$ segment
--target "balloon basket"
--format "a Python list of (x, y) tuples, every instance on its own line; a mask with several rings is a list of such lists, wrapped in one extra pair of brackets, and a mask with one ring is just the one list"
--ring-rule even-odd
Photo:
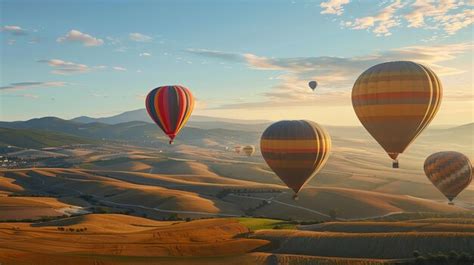
[(394, 161), (392, 164), (392, 168), (399, 168), (399, 162), (398, 161)]
[(449, 203), (448, 201), (448, 205), (454, 205), (454, 202), (450, 201)]
[(299, 199), (298, 195), (296, 194), (294, 194), (292, 198), (294, 201), (298, 201)]

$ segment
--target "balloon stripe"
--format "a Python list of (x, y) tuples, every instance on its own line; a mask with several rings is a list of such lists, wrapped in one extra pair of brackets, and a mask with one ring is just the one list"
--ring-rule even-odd
[(188, 120), (190, 117), (194, 107), (194, 99), (191, 93), (188, 88), (183, 88), (187, 97), (187, 102), (190, 102), (185, 106), (187, 106), (185, 112), (184, 121), (183, 119), (182, 124), (178, 131), (181, 130), (184, 125)]
[(177, 119), (179, 121), (176, 127), (177, 132), (179, 132), (179, 129), (182, 127), (185, 115), (186, 107), (188, 103), (186, 98), (184, 90), (180, 87), (176, 86), (175, 88), (177, 95), (178, 106), (180, 106), (179, 109), (179, 111)]
[[(395, 99), (387, 98), (379, 99), (381, 98), (377, 99), (373, 99), (357, 100), (357, 99), (353, 101), (353, 106), (356, 107), (360, 106), (379, 105), (406, 105), (407, 100), (402, 98)], [(427, 105), (430, 101), (430, 98), (414, 98), (410, 100), (410, 105), (417, 104)]]
[(156, 124), (163, 130), (163, 126), (162, 126), (161, 122), (158, 117), (157, 117), (154, 103), (154, 99), (157, 92), (157, 91), (155, 88), (154, 90), (150, 92), (147, 96), (146, 101), (146, 108), (149, 115)]
[(358, 115), (358, 117), (370, 117), (393, 116), (412, 116), (423, 115), (423, 118), (427, 108), (426, 103), (425, 105), (415, 104), (396, 104), (372, 105), (354, 106), (355, 111), (363, 111), (368, 114), (362, 115)]
[(162, 113), (160, 109), (160, 106), (161, 104), (159, 100), (160, 100), (160, 94), (163, 92), (160, 90), (158, 90), (155, 97), (154, 104), (156, 112), (156, 115), (160, 121), (161, 127), (164, 132), (167, 133), (167, 131), (168, 131), (165, 123), (163, 119)]
[(164, 125), (166, 129), (166, 133), (171, 136), (172, 135), (172, 131), (170, 125), (169, 118), (169, 113), (170, 111), (168, 105), (169, 97), (168, 99), (169, 93), (168, 94), (169, 88), (169, 86), (165, 86), (159, 95), (160, 104), (159, 106), (160, 110), (159, 113), (162, 118)]
[(423, 91), (392, 92), (380, 92), (378, 91), (370, 93), (354, 95), (353, 99), (356, 100), (360, 100), (381, 99), (404, 99), (411, 98), (409, 99), (418, 98), (425, 98), (429, 99), (431, 97), (431, 93), (428, 91)]
[(179, 105), (180, 107), (178, 95), (174, 86), (170, 86), (167, 90), (168, 94), (166, 98), (167, 98), (167, 110), (170, 131), (176, 131), (179, 125), (180, 120), (178, 114), (179, 116)]

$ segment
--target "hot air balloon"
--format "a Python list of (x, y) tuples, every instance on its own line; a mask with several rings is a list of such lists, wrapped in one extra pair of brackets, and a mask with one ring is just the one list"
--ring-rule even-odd
[(468, 157), (467, 157), (461, 153), (452, 151), (445, 151), (432, 154), (425, 160), (424, 167), (425, 174), (438, 190), (439, 190), (447, 197), (450, 202), (449, 204), (453, 204), (451, 201), (471, 183), (473, 176), (473, 172), (472, 165)]
[(235, 145), (234, 150), (237, 154), (241, 154), (240, 153), (242, 149), (242, 147), (240, 146), (236, 146)]
[(393, 160), (393, 167), (398, 169), (398, 162), (397, 158), (422, 131), (426, 128), (437, 112), (440, 106), (442, 95), (442, 84), (434, 72), (425, 66), (409, 61), (399, 61), (379, 64), (372, 67), (361, 74), (355, 83), (352, 90), (352, 103), (355, 112), (362, 124)]
[(154, 89), (147, 95), (146, 102), (146, 108), (148, 113), (151, 118), (165, 133), (170, 139), (169, 143), (171, 144), (176, 136), (183, 127), (191, 115), (194, 105), (194, 99), (189, 89), (183, 86), (175, 85), (170, 86), (162, 86)]
[(267, 164), (285, 184), (295, 192), (294, 199), (297, 199), (297, 194), (306, 183), (317, 174), (317, 173), (324, 165), (328, 158), (331, 147), (331, 140), (329, 134), (320, 126), (315, 122), (304, 120), (295, 120), (289, 121), (287, 120), (274, 123), (267, 128), (261, 137), (260, 144), (261, 152)]
[(244, 146), (242, 149), (242, 152), (249, 157), (255, 152), (255, 147), (252, 145), (246, 145), (248, 146)]
[(314, 81), (310, 81), (308, 84), (310, 88), (314, 91), (318, 84), (317, 82), (313, 80)]

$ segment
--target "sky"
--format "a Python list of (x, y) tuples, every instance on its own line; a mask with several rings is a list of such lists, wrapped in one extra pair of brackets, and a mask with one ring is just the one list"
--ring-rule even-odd
[[(393, 0), (389, 1), (349, 0), (314, 1), (310, 0), (236, 0), (114, 1), (98, 0), (92, 1), (0, 0), (0, 121), (24, 120), (46, 116), (54, 116), (67, 119), (79, 116), (104, 117), (144, 107), (144, 100), (148, 91), (161, 85), (180, 84), (190, 88), (197, 102), (193, 114), (240, 119), (310, 119), (324, 124), (339, 125), (360, 125), (351, 105), (351, 89), (358, 76), (369, 67), (386, 61), (409, 60), (426, 65), (435, 71), (443, 83), (444, 95), (442, 105), (432, 124), (466, 124), (474, 121), (473, 62), (473, 29), (472, 25), (474, 1), (438, 0)], [(310, 80), (318, 80), (317, 92), (312, 92), (307, 85)]]

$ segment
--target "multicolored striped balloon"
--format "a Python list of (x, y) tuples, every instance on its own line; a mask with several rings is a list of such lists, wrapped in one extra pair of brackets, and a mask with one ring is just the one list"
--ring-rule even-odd
[(242, 148), (242, 152), (247, 156), (249, 157), (252, 156), (255, 151), (255, 147), (252, 145), (247, 145)]
[(409, 145), (428, 125), (435, 116), (440, 106), (442, 95), (442, 84), (434, 72), (425, 66), (410, 61), (399, 61), (379, 64), (370, 68), (359, 76), (352, 89), (352, 102), (355, 113), (363, 125), (394, 161), (394, 168), (398, 163), (397, 158)]
[(264, 132), (261, 138), (260, 146), (263, 157), (268, 165), (284, 183), (297, 194), (301, 189), (324, 165), (329, 155), (331, 147), (331, 140), (329, 134), (320, 126), (315, 122), (304, 120), (295, 120), (291, 121), (279, 121), (269, 126)]
[(473, 176), (473, 172), (472, 165), (468, 157), (461, 153), (452, 151), (445, 151), (432, 154), (425, 160), (424, 167), (425, 174), (434, 185), (439, 190), (448, 198), (450, 202), (471, 183)]
[(174, 85), (172, 86), (162, 86), (154, 89), (147, 95), (146, 102), (146, 108), (149, 115), (152, 119), (165, 133), (170, 139), (170, 145), (176, 136), (183, 127), (191, 115), (194, 105), (194, 99), (189, 89), (183, 86)]

